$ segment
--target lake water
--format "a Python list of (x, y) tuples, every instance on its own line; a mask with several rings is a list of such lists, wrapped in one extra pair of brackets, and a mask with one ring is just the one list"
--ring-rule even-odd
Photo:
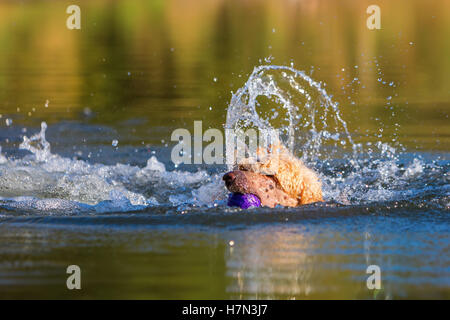
[[(449, 179), (450, 157), (450, 33), (450, 3), (446, 1), (395, 1), (381, 4), (381, 30), (368, 30), (366, 8), (373, 3), (362, 1), (148, 1), (132, 0), (128, 1), (79, 1), (82, 20), (81, 30), (66, 29), (66, 4), (56, 1), (0, 3), (0, 298), (66, 298), (205, 299), (251, 298), (288, 299), (367, 299), (450, 298), (450, 188)], [(323, 182), (325, 202), (296, 208), (259, 208), (244, 211), (226, 206), (226, 191), (220, 178), (227, 170), (226, 165), (173, 165), (171, 133), (179, 127), (193, 132), (194, 121), (202, 121), (204, 131), (210, 128), (224, 129), (231, 100), (247, 83), (255, 67), (279, 65), (298, 70), (321, 86), (335, 108), (324, 114), (324, 105), (318, 102), (313, 109), (304, 108), (297, 91), (290, 91), (304, 121), (296, 124), (296, 153), (317, 170)], [(78, 264), (82, 273), (82, 290), (66, 289), (66, 267)], [(381, 270), (381, 290), (368, 290), (366, 268), (376, 264)], [(279, 101), (264, 100), (257, 90), (260, 114), (283, 113)], [(276, 69), (273, 77), (286, 77)], [(315, 88), (304, 86), (313, 96)]]

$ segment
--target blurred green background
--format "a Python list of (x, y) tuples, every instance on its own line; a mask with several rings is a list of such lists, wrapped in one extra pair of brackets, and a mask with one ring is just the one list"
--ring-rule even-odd
[[(194, 120), (204, 120), (204, 127), (222, 128), (231, 92), (242, 86), (255, 66), (268, 63), (290, 65), (311, 75), (313, 79), (325, 82), (327, 91), (341, 105), (343, 117), (349, 122), (349, 129), (355, 135), (379, 135), (379, 128), (384, 128), (382, 139), (389, 140), (398, 123), (401, 142), (412, 149), (449, 150), (450, 134), (448, 115), (450, 101), (450, 2), (446, 0), (342, 1), (300, 0), (296, 1), (228, 0), (138, 0), (116, 1), (111, 0), (75, 1), (1, 1), (0, 9), (0, 129), (5, 127), (5, 119), (10, 118), (18, 126), (37, 126), (43, 119), (50, 124), (64, 120), (84, 121), (116, 126), (126, 120), (140, 119), (133, 126), (133, 134), (141, 138), (121, 142), (137, 145), (145, 136), (145, 141), (156, 144), (170, 139), (170, 132), (177, 127), (191, 128)], [(366, 26), (366, 7), (375, 3), (381, 7), (381, 30), (369, 30)], [(75, 3), (81, 7), (81, 30), (66, 29), (66, 7)], [(161, 128), (148, 136), (148, 127)], [(85, 117), (92, 113), (96, 117)]]

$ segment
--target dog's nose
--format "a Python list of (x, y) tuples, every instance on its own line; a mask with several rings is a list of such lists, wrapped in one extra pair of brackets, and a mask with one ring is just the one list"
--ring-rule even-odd
[(223, 181), (224, 180), (226, 185), (231, 185), (235, 179), (236, 177), (234, 173), (232, 172), (228, 172), (230, 173), (226, 173), (223, 177)]

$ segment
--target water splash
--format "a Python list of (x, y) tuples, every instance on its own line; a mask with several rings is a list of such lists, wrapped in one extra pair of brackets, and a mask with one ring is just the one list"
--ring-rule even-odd
[(47, 142), (45, 135), (47, 128), (46, 122), (41, 122), (41, 128), (40, 132), (34, 135), (30, 138), (24, 136), (23, 141), (18, 148), (30, 151), (35, 156), (36, 160), (40, 162), (48, 160), (52, 156), (50, 150), (50, 143)]
[(445, 172), (445, 168), (439, 166), (436, 162), (426, 163), (417, 158), (405, 160), (401, 144), (398, 149), (380, 141), (364, 145), (353, 140), (346, 122), (342, 118), (339, 106), (325, 90), (321, 83), (314, 80), (303, 72), (287, 66), (263, 65), (255, 68), (246, 83), (232, 95), (228, 110), (225, 128), (239, 130), (250, 128), (269, 130), (275, 129), (282, 133), (281, 139), (293, 152), (318, 171), (323, 182), (324, 196), (327, 201), (333, 201), (345, 204), (359, 204), (369, 202), (406, 200), (440, 188), (447, 183), (443, 176), (434, 182), (435, 187), (415, 185), (417, 175), (422, 175), (421, 180), (437, 172)]
[(26, 210), (30, 212), (89, 213), (100, 213), (137, 211), (156, 206), (166, 207), (193, 206), (191, 205), (211, 206), (225, 196), (210, 188), (201, 188), (203, 184), (219, 178), (200, 171), (195, 173), (180, 171), (167, 171), (164, 164), (154, 156), (149, 158), (145, 167), (141, 168), (134, 166), (122, 164), (110, 165), (92, 164), (85, 161), (67, 158), (51, 153), (51, 145), (46, 139), (47, 124), (43, 121), (40, 132), (30, 137), (24, 137), (19, 149), (28, 150), (30, 154), (21, 159), (16, 160), (7, 158), (0, 154), (0, 207), (15, 210)]
[(346, 124), (340, 114), (338, 103), (334, 102), (319, 82), (315, 81), (303, 72), (287, 66), (265, 65), (256, 67), (243, 87), (233, 94), (228, 108), (225, 128), (235, 130), (240, 129), (244, 130), (250, 127), (254, 127), (260, 130), (278, 130), (285, 145), (305, 160), (311, 162), (316, 162), (324, 155), (329, 155), (323, 148), (330, 145), (335, 148), (329, 152), (335, 152), (337, 148), (349, 146), (355, 151), (358, 147), (353, 141)]
[[(341, 114), (339, 106), (323, 88), (322, 84), (313, 80), (302, 72), (289, 67), (277, 66), (260, 66), (255, 69), (243, 87), (233, 94), (229, 105), (225, 127), (229, 129), (244, 129), (250, 127), (267, 130), (280, 129), (283, 141), (310, 166), (317, 170), (323, 183), (324, 198), (330, 205), (336, 203), (358, 207), (372, 202), (376, 206), (380, 203), (395, 207), (402, 201), (414, 207), (448, 210), (450, 206), (449, 162), (441, 158), (426, 158), (404, 151), (401, 146), (372, 140), (363, 144), (354, 140)], [(28, 213), (33, 212), (40, 214), (65, 214), (122, 212), (152, 210), (183, 212), (219, 207), (220, 212), (226, 211), (226, 190), (221, 179), (220, 168), (212, 166), (193, 172), (176, 170), (168, 171), (165, 164), (169, 159), (160, 160), (155, 156), (150, 157), (144, 167), (122, 164), (108, 165), (67, 158), (51, 152), (51, 145), (46, 139), (47, 126), (44, 121), (38, 134), (23, 138), (20, 148), (29, 151), (28, 155), (20, 159), (9, 158), (0, 152), (0, 208)]]
[(0, 145), (0, 164), (3, 164), (7, 162), (7, 161), (6, 157), (2, 154), (2, 148)]

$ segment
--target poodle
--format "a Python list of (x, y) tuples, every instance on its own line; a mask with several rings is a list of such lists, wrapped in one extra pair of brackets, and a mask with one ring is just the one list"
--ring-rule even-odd
[(273, 208), (278, 205), (292, 207), (323, 201), (321, 183), (316, 173), (312, 170), (306, 167), (302, 161), (297, 158), (282, 145), (278, 144), (266, 149), (259, 148), (257, 152), (257, 158), (246, 158), (239, 161), (236, 170), (226, 173), (223, 177), (227, 189), (234, 194), (238, 194), (245, 195), (250, 194), (259, 198), (261, 205)]

